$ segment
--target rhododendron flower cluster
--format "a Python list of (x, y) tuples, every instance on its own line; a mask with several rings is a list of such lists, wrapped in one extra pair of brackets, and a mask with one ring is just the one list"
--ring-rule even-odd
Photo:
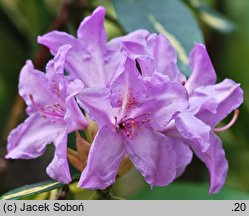
[[(125, 158), (129, 159), (151, 187), (168, 185), (183, 173), (186, 167), (191, 161), (193, 153), (204, 162), (210, 172), (210, 193), (217, 193), (224, 185), (228, 169), (228, 165), (220, 138), (215, 134), (229, 128), (235, 122), (238, 115), (238, 108), (243, 101), (243, 92), (240, 85), (228, 79), (216, 84), (216, 75), (204, 44), (195, 44), (189, 58), (189, 65), (192, 73), (188, 79), (180, 71), (177, 65), (177, 57), (175, 49), (163, 34), (151, 34), (146, 30), (138, 30), (121, 37), (115, 38), (107, 42), (104, 26), (105, 9), (99, 6), (91, 16), (84, 19), (78, 29), (76, 38), (64, 32), (53, 31), (37, 38), (38, 42), (48, 47), (55, 58), (47, 64), (46, 73), (34, 69), (31, 61), (27, 61), (20, 74), (19, 87), (19, 92), (27, 104), (28, 119), (11, 132), (8, 138), (8, 153), (5, 157), (15, 159), (19, 158), (26, 159), (35, 158), (43, 154), (47, 145), (53, 143), (55, 147), (54, 159), (47, 168), (47, 172), (50, 177), (64, 183), (70, 183), (71, 177), (67, 157), (67, 134), (77, 130), (85, 130), (88, 126), (87, 115), (97, 123), (98, 131), (90, 147), (87, 163), (82, 172), (78, 186), (87, 189), (104, 189), (111, 185), (115, 182), (121, 161)], [(229, 124), (223, 127), (217, 127), (218, 123), (234, 111), (234, 116)]]

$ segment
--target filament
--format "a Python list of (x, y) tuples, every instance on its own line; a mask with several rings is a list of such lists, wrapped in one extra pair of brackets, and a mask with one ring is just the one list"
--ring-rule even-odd
[(223, 127), (219, 128), (214, 128), (213, 131), (216, 132), (220, 132), (224, 131), (228, 129), (232, 126), (233, 126), (233, 125), (236, 121), (239, 115), (239, 111), (237, 108), (234, 112), (234, 114), (232, 119), (228, 124)]

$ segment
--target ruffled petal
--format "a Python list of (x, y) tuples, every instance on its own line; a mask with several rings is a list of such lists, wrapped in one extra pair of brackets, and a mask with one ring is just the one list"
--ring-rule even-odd
[(106, 77), (104, 71), (104, 59), (106, 39), (107, 38), (104, 26), (105, 8), (100, 6), (95, 9), (91, 16), (86, 17), (81, 23), (78, 29), (77, 34), (79, 39), (84, 45), (86, 49), (89, 53), (89, 57), (88, 64), (84, 66), (86, 66), (86, 70), (88, 78), (88, 86), (91, 87), (95, 86), (102, 87), (106, 87), (107, 83)]
[(139, 43), (131, 41), (123, 41), (122, 44), (121, 51), (125, 53), (126, 53), (127, 56), (133, 60), (136, 61), (136, 66), (143, 77), (152, 76), (155, 70), (155, 61), (153, 56), (148, 53), (146, 44), (142, 43)]
[(46, 78), (48, 79), (50, 90), (51, 92), (64, 101), (65, 98), (67, 93), (66, 85), (66, 81), (64, 77), (64, 67), (66, 59), (67, 56), (70, 49), (71, 49), (71, 45), (67, 44), (62, 46), (61, 46), (55, 56), (54, 59), (50, 60), (46, 67)]
[(55, 150), (54, 157), (52, 161), (49, 165), (46, 170), (48, 175), (52, 178), (62, 183), (67, 184), (71, 182), (71, 176), (68, 162), (67, 157), (67, 137), (68, 133), (66, 127), (55, 140), (54, 142)]
[(176, 81), (181, 83), (182, 82), (186, 80), (185, 76), (179, 71), (177, 64), (177, 57), (176, 52), (174, 48), (169, 41), (165, 36), (161, 34), (157, 35), (156, 34), (152, 34), (148, 39), (148, 48), (153, 56), (155, 60), (156, 66), (156, 71), (163, 74), (168, 76), (170, 81)]
[(20, 96), (24, 99), (28, 107), (29, 111), (37, 109), (33, 106), (30, 95), (32, 95), (33, 98), (37, 106), (44, 106), (48, 104), (52, 104), (56, 101), (56, 97), (51, 92), (49, 86), (48, 81), (46, 78), (44, 73), (40, 71), (34, 69), (33, 63), (29, 60), (28, 60), (25, 65), (22, 69), (20, 73), (19, 82), (19, 92)]
[(181, 141), (178, 139), (174, 139), (172, 145), (174, 150), (176, 154), (176, 178), (182, 175), (188, 165), (191, 161), (193, 156), (193, 153), (189, 146), (185, 144)]
[(198, 145), (200, 149), (204, 152), (208, 149), (210, 144), (209, 141), (211, 129), (211, 127), (207, 125), (197, 118), (190, 113), (184, 112), (182, 112), (175, 117), (175, 125), (177, 129), (184, 138), (190, 140), (191, 146), (194, 145)]
[(141, 173), (145, 178), (146, 182), (152, 186), (150, 187), (157, 186), (164, 186), (170, 184), (174, 179), (176, 175), (176, 155), (174, 150), (172, 146), (173, 144), (171, 140), (162, 134), (157, 132), (150, 128), (144, 128), (140, 128), (138, 134), (132, 138), (128, 140), (129, 144), (126, 147), (126, 152), (131, 160), (135, 166)]
[(50, 122), (46, 119), (42, 118), (37, 114), (31, 116), (23, 123), (13, 130), (11, 132), (8, 137), (8, 142), (7, 149), (8, 155), (7, 153), (6, 158), (13, 159), (30, 159), (35, 158), (41, 156), (44, 152), (47, 145), (53, 142), (62, 131), (64, 131), (65, 125)]
[(84, 85), (83, 84), (80, 80), (76, 79), (72, 81), (69, 81), (67, 84), (67, 91), (68, 95), (65, 101), (66, 105), (66, 112), (64, 118), (65, 122), (66, 122), (68, 127), (68, 131), (71, 132), (77, 130), (83, 130), (88, 126), (88, 122), (86, 118), (80, 108), (76, 101), (76, 95), (84, 89)]
[(77, 35), (79, 39), (83, 42), (88, 42), (93, 41), (93, 43), (89, 44), (87, 44), (87, 46), (91, 46), (98, 45), (95, 47), (91, 47), (93, 48), (97, 48), (104, 47), (104, 46), (106, 42), (107, 38), (104, 26), (105, 12), (105, 8), (102, 6), (100, 6), (95, 9), (91, 15), (85, 18), (84, 19), (81, 23), (77, 31)]
[(144, 80), (146, 84), (147, 87), (150, 88), (154, 86), (163, 84), (169, 81), (169, 77), (168, 76), (161, 73), (155, 72), (154, 72), (152, 76), (148, 77), (145, 77)]
[(128, 112), (136, 106), (141, 103), (142, 103), (146, 96), (146, 87), (141, 77), (141, 76), (136, 68), (135, 61), (129, 58), (127, 58), (124, 66), (124, 70), (122, 74), (115, 80), (111, 86), (111, 96), (110, 94), (111, 105), (114, 107), (121, 107), (121, 108), (123, 112)]
[(124, 155), (125, 149), (123, 143), (123, 137), (116, 132), (115, 128), (103, 127), (97, 134), (95, 138), (91, 147), (88, 159), (86, 168), (84, 169), (79, 182), (77, 186), (87, 189), (104, 189), (114, 183), (117, 173), (120, 162)]
[(196, 43), (190, 55), (189, 59), (190, 63), (190, 67), (192, 70), (192, 72), (188, 80), (185, 85), (189, 93), (190, 93), (195, 89), (198, 87), (203, 86), (215, 84), (216, 80), (216, 74), (206, 49), (204, 45)]
[(111, 39), (108, 43), (107, 41), (107, 46), (108, 50), (113, 50), (111, 51), (120, 50), (122, 43), (123, 42), (128, 41), (133, 42), (138, 44), (142, 44), (145, 45), (146, 41), (146, 39), (150, 34), (147, 30), (143, 29), (138, 29), (126, 35), (114, 38), (115, 39)]
[[(195, 92), (194, 95), (202, 93), (202, 97), (198, 97), (201, 98), (198, 100), (203, 100), (203, 98), (212, 98), (216, 101), (217, 105), (216, 110), (212, 109), (212, 104), (210, 108), (210, 106), (203, 102), (201, 107), (199, 111), (196, 115), (196, 117), (212, 127), (215, 127), (218, 123), (229, 115), (232, 111), (236, 109), (242, 104), (243, 100), (243, 91), (240, 87), (240, 85), (231, 80), (227, 79), (226, 79), (220, 83), (213, 85), (198, 88)], [(200, 101), (196, 100), (195, 99), (195, 104), (190, 106), (194, 106), (194, 105), (199, 103), (200, 105)]]
[(66, 112), (64, 118), (66, 122), (68, 127), (68, 131), (71, 132), (77, 130), (84, 130), (88, 126), (88, 122), (86, 118), (80, 109), (78, 105), (74, 96), (75, 95), (70, 95), (66, 100), (66, 108), (67, 106)]
[(144, 103), (139, 106), (134, 112), (139, 114), (134, 114), (134, 116), (144, 113), (150, 113), (151, 120), (149, 122), (153, 128), (159, 131), (165, 130), (168, 124), (173, 117), (181, 111), (187, 109), (188, 105), (188, 96), (185, 88), (180, 83), (174, 82), (169, 81), (163, 84), (151, 87), (148, 91), (148, 97)]
[[(85, 85), (90, 87), (93, 84), (91, 78), (91, 74), (95, 75), (96, 71), (93, 71), (89, 68), (91, 64), (93, 64), (91, 59), (92, 57), (92, 53), (89, 53), (84, 44), (74, 37), (66, 33), (57, 31), (52, 31), (42, 36), (38, 37), (38, 42), (48, 47), (54, 56), (57, 52), (60, 46), (62, 46), (66, 44), (70, 44), (72, 47), (69, 52), (66, 61), (65, 69), (69, 72), (71, 79), (80, 79)], [(98, 84), (98, 79), (94, 82)]]
[(140, 44), (144, 46), (146, 42), (146, 39), (150, 33), (146, 30), (139, 29), (124, 36), (118, 37), (115, 38), (109, 41), (106, 46), (105, 63), (104, 68), (105, 66), (105, 74), (108, 78), (106, 79), (111, 83), (116, 77), (120, 75), (117, 71), (120, 64), (124, 64), (122, 63), (124, 62), (120, 61), (123, 57), (121, 50), (124, 43), (125, 42), (130, 42), (138, 44)]
[[(80, 48), (82, 48), (80, 43), (76, 38), (69, 34), (59, 31), (55, 30), (41, 36), (38, 36), (38, 43), (43, 45), (49, 48), (50, 52), (54, 55), (56, 54), (59, 48), (60, 47), (66, 44), (69, 44), (77, 50), (80, 51)], [(79, 49), (76, 49), (77, 48)], [(84, 49), (83, 50), (84, 52)]]
[(210, 174), (210, 188), (209, 193), (216, 193), (220, 191), (223, 186), (225, 182), (228, 170), (228, 163), (225, 156), (225, 152), (224, 152), (220, 138), (213, 133), (211, 133), (210, 140), (210, 145), (209, 149), (205, 152), (202, 152), (199, 148), (195, 147), (192, 146), (193, 149), (195, 154), (204, 162), (208, 169)]
[(98, 125), (100, 128), (106, 125), (110, 124), (115, 121), (114, 117), (117, 110), (111, 106), (110, 101), (110, 90), (106, 88), (87, 88), (83, 90), (76, 96), (78, 104), (88, 113), (93, 120), (97, 121)]

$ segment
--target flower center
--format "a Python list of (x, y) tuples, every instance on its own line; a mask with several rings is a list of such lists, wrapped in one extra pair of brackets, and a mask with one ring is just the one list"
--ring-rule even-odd
[(40, 113), (41, 117), (45, 118), (46, 120), (47, 118), (52, 122), (64, 122), (65, 108), (58, 103), (54, 103), (53, 105), (47, 105), (42, 107), (36, 104), (35, 102), (32, 94), (29, 95), (32, 104), (36, 110)]
[(224, 131), (228, 129), (232, 126), (233, 126), (233, 125), (236, 121), (239, 115), (239, 111), (237, 108), (234, 112), (234, 114), (232, 119), (228, 124), (223, 127), (219, 128), (214, 128), (213, 131), (216, 132), (220, 132)]
[(121, 131), (128, 137), (134, 137), (134, 136), (136, 133), (137, 129), (139, 129), (139, 127), (147, 123), (152, 119), (150, 117), (151, 113), (150, 112), (146, 113), (145, 113), (132, 118), (127, 116), (124, 116), (119, 122), (116, 116), (114, 117), (115, 119), (115, 123), (116, 129), (117, 131)]

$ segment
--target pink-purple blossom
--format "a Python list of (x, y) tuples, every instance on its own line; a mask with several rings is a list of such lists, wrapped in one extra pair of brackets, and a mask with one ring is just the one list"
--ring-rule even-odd
[(55, 57), (47, 65), (46, 74), (35, 69), (31, 61), (27, 61), (20, 74), (19, 85), (19, 93), (25, 101), (27, 105), (27, 113), (29, 117), (9, 134), (6, 158), (13, 159), (31, 159), (41, 156), (44, 152), (48, 144), (54, 143), (55, 149), (54, 158), (47, 168), (47, 174), (52, 178), (64, 183), (68, 183), (71, 181), (71, 177), (67, 157), (67, 134), (76, 130), (84, 130), (87, 126), (87, 122), (83, 114), (77, 104), (74, 97), (80, 89), (75, 88), (75, 82), (67, 82), (64, 76), (64, 64), (67, 54), (70, 49), (70, 45), (63, 45), (58, 51)]
[(81, 106), (88, 111), (91, 117), (98, 123), (99, 131), (92, 144), (87, 165), (82, 174), (79, 184), (82, 188), (96, 189), (98, 188), (103, 189), (114, 183), (115, 179), (121, 159), (127, 154), (133, 163), (152, 187), (155, 185), (162, 186), (169, 184), (174, 180), (176, 173), (176, 157), (171, 139), (158, 132), (165, 129), (175, 114), (188, 107), (187, 96), (187, 92), (181, 84), (169, 81), (161, 85), (157, 85), (150, 88), (146, 86), (133, 60), (127, 58), (124, 66), (124, 70), (111, 85), (110, 89), (86, 89), (79, 93), (77, 98)]
[[(144, 79), (148, 85), (160, 85), (168, 80), (178, 82), (183, 84), (188, 92), (189, 100), (189, 108), (175, 116), (164, 133), (173, 138), (175, 143), (182, 146), (189, 146), (194, 152), (206, 165), (210, 173), (210, 193), (218, 192), (224, 184), (228, 169), (228, 165), (220, 138), (214, 133), (228, 129), (235, 121), (238, 115), (237, 109), (243, 101), (243, 92), (240, 85), (231, 80), (226, 79), (220, 83), (216, 84), (216, 74), (208, 54), (204, 45), (196, 43), (189, 57), (190, 67), (192, 72), (188, 80), (181, 74), (177, 68), (177, 59), (175, 50), (167, 39), (162, 35), (153, 34), (139, 41), (128, 42), (122, 43), (123, 49), (127, 51), (128, 55), (139, 62), (141, 68), (147, 69), (147, 73), (143, 73)], [(216, 125), (235, 110), (234, 119), (227, 125), (221, 128), (216, 128)], [(183, 171), (190, 161), (186, 160), (186, 164), (182, 163), (181, 170)], [(189, 149), (185, 149), (186, 157), (190, 154)], [(179, 172), (178, 176), (183, 172)]]
[[(220, 138), (215, 133), (228, 129), (235, 121), (239, 112), (235, 111), (234, 119), (226, 126), (218, 128), (217, 124), (240, 106), (243, 101), (243, 92), (240, 85), (228, 79), (216, 84), (216, 74), (206, 49), (203, 44), (195, 44), (189, 58), (189, 64), (192, 72), (188, 80), (181, 72), (177, 65), (177, 55), (175, 50), (168, 39), (162, 34), (151, 34), (146, 30), (138, 30), (121, 37), (115, 38), (107, 42), (104, 26), (105, 9), (99, 6), (91, 15), (83, 20), (78, 29), (76, 38), (64, 32), (53, 31), (37, 38), (38, 42), (48, 47), (55, 58), (48, 63), (45, 73), (35, 70), (31, 61), (27, 61), (20, 74), (19, 87), (19, 92), (27, 104), (27, 112), (29, 116), (26, 121), (11, 132), (8, 139), (8, 153), (6, 157), (14, 159), (18, 158), (27, 159), (38, 157), (43, 154), (47, 145), (51, 143), (55, 144), (55, 157), (47, 169), (49, 176), (63, 183), (69, 183), (71, 179), (67, 158), (67, 134), (77, 130), (84, 130), (87, 126), (87, 121), (79, 106), (98, 124), (98, 131), (91, 145), (87, 163), (79, 181), (79, 186), (88, 189), (103, 189), (114, 184), (121, 160), (127, 156), (151, 186), (165, 186), (181, 175), (192, 159), (193, 152), (204, 162), (210, 172), (210, 193), (218, 192), (224, 185), (228, 169), (228, 165)], [(64, 70), (68, 72), (66, 76)]]

